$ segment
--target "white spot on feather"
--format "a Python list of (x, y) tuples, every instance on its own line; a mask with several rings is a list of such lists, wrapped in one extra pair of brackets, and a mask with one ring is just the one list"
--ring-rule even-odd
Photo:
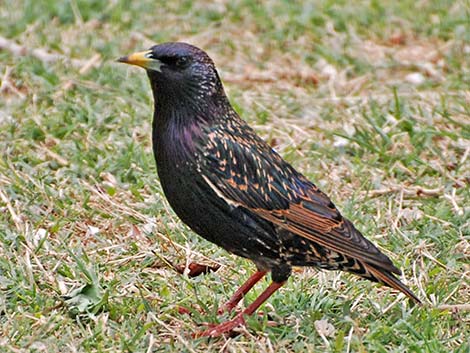
[(221, 192), (219, 188), (218, 188), (204, 175), (202, 175), (203, 178), (206, 182), (216, 194), (228, 204), (234, 207), (237, 207), (241, 206), (241, 203), (235, 201), (227, 197)]

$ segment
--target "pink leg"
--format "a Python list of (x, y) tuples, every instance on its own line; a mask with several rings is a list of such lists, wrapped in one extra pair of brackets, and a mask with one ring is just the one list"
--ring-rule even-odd
[[(225, 312), (230, 312), (248, 292), (251, 288), (265, 276), (267, 272), (265, 271), (257, 271), (237, 290), (229, 300), (218, 309), (218, 313), (219, 315)], [(178, 312), (181, 314), (190, 314), (190, 309), (183, 307), (178, 307)]]
[(218, 314), (221, 314), (225, 312), (229, 312), (233, 310), (233, 309), (248, 292), (251, 288), (265, 276), (267, 272), (265, 271), (257, 271), (237, 290), (229, 300), (218, 309)]
[(215, 337), (231, 331), (235, 328), (241, 325), (245, 325), (244, 315), (250, 315), (254, 313), (272, 294), (282, 286), (286, 282), (272, 282), (260, 296), (250, 305), (246, 309), (240, 313), (236, 315), (234, 319), (220, 324), (214, 327), (208, 329), (195, 335), (195, 337), (205, 337), (203, 336)]

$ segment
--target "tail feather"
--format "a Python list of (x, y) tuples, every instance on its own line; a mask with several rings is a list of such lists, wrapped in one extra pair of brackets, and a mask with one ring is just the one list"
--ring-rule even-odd
[(377, 268), (372, 265), (368, 264), (364, 264), (366, 270), (378, 281), (392, 288), (399, 290), (411, 299), (417, 304), (421, 305), (422, 303), (411, 290), (392, 274), (385, 270)]

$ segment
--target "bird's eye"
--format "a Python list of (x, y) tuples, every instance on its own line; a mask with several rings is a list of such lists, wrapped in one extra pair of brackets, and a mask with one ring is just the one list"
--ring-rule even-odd
[(159, 60), (166, 65), (173, 68), (174, 69), (183, 69), (187, 67), (190, 61), (190, 59), (186, 56), (162, 56), (158, 57), (158, 61)]
[(180, 67), (184, 67), (188, 65), (189, 59), (185, 56), (181, 56), (183, 57), (178, 57), (175, 62), (176, 66)]

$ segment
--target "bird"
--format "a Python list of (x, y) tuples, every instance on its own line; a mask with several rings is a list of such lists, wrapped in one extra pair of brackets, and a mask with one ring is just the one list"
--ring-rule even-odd
[(155, 101), (152, 128), (152, 144), (160, 183), (170, 206), (183, 223), (200, 236), (234, 254), (250, 260), (255, 264), (257, 271), (219, 308), (218, 313), (231, 312), (257, 282), (270, 273), (271, 281), (267, 288), (248, 306), (232, 319), (209, 327), (196, 335), (214, 337), (230, 333), (237, 327), (245, 324), (245, 317), (255, 313), (262, 304), (288, 280), (294, 267), (310, 266), (330, 270), (342, 270), (374, 282), (378, 282), (402, 292), (414, 302), (420, 304), (418, 297), (395, 276), (401, 274), (399, 269), (341, 213), (325, 193), (287, 162), (240, 117), (229, 102), (214, 62), (203, 49), (184, 42), (168, 42), (152, 46), (150, 49), (119, 58), (118, 62), (145, 68)]

